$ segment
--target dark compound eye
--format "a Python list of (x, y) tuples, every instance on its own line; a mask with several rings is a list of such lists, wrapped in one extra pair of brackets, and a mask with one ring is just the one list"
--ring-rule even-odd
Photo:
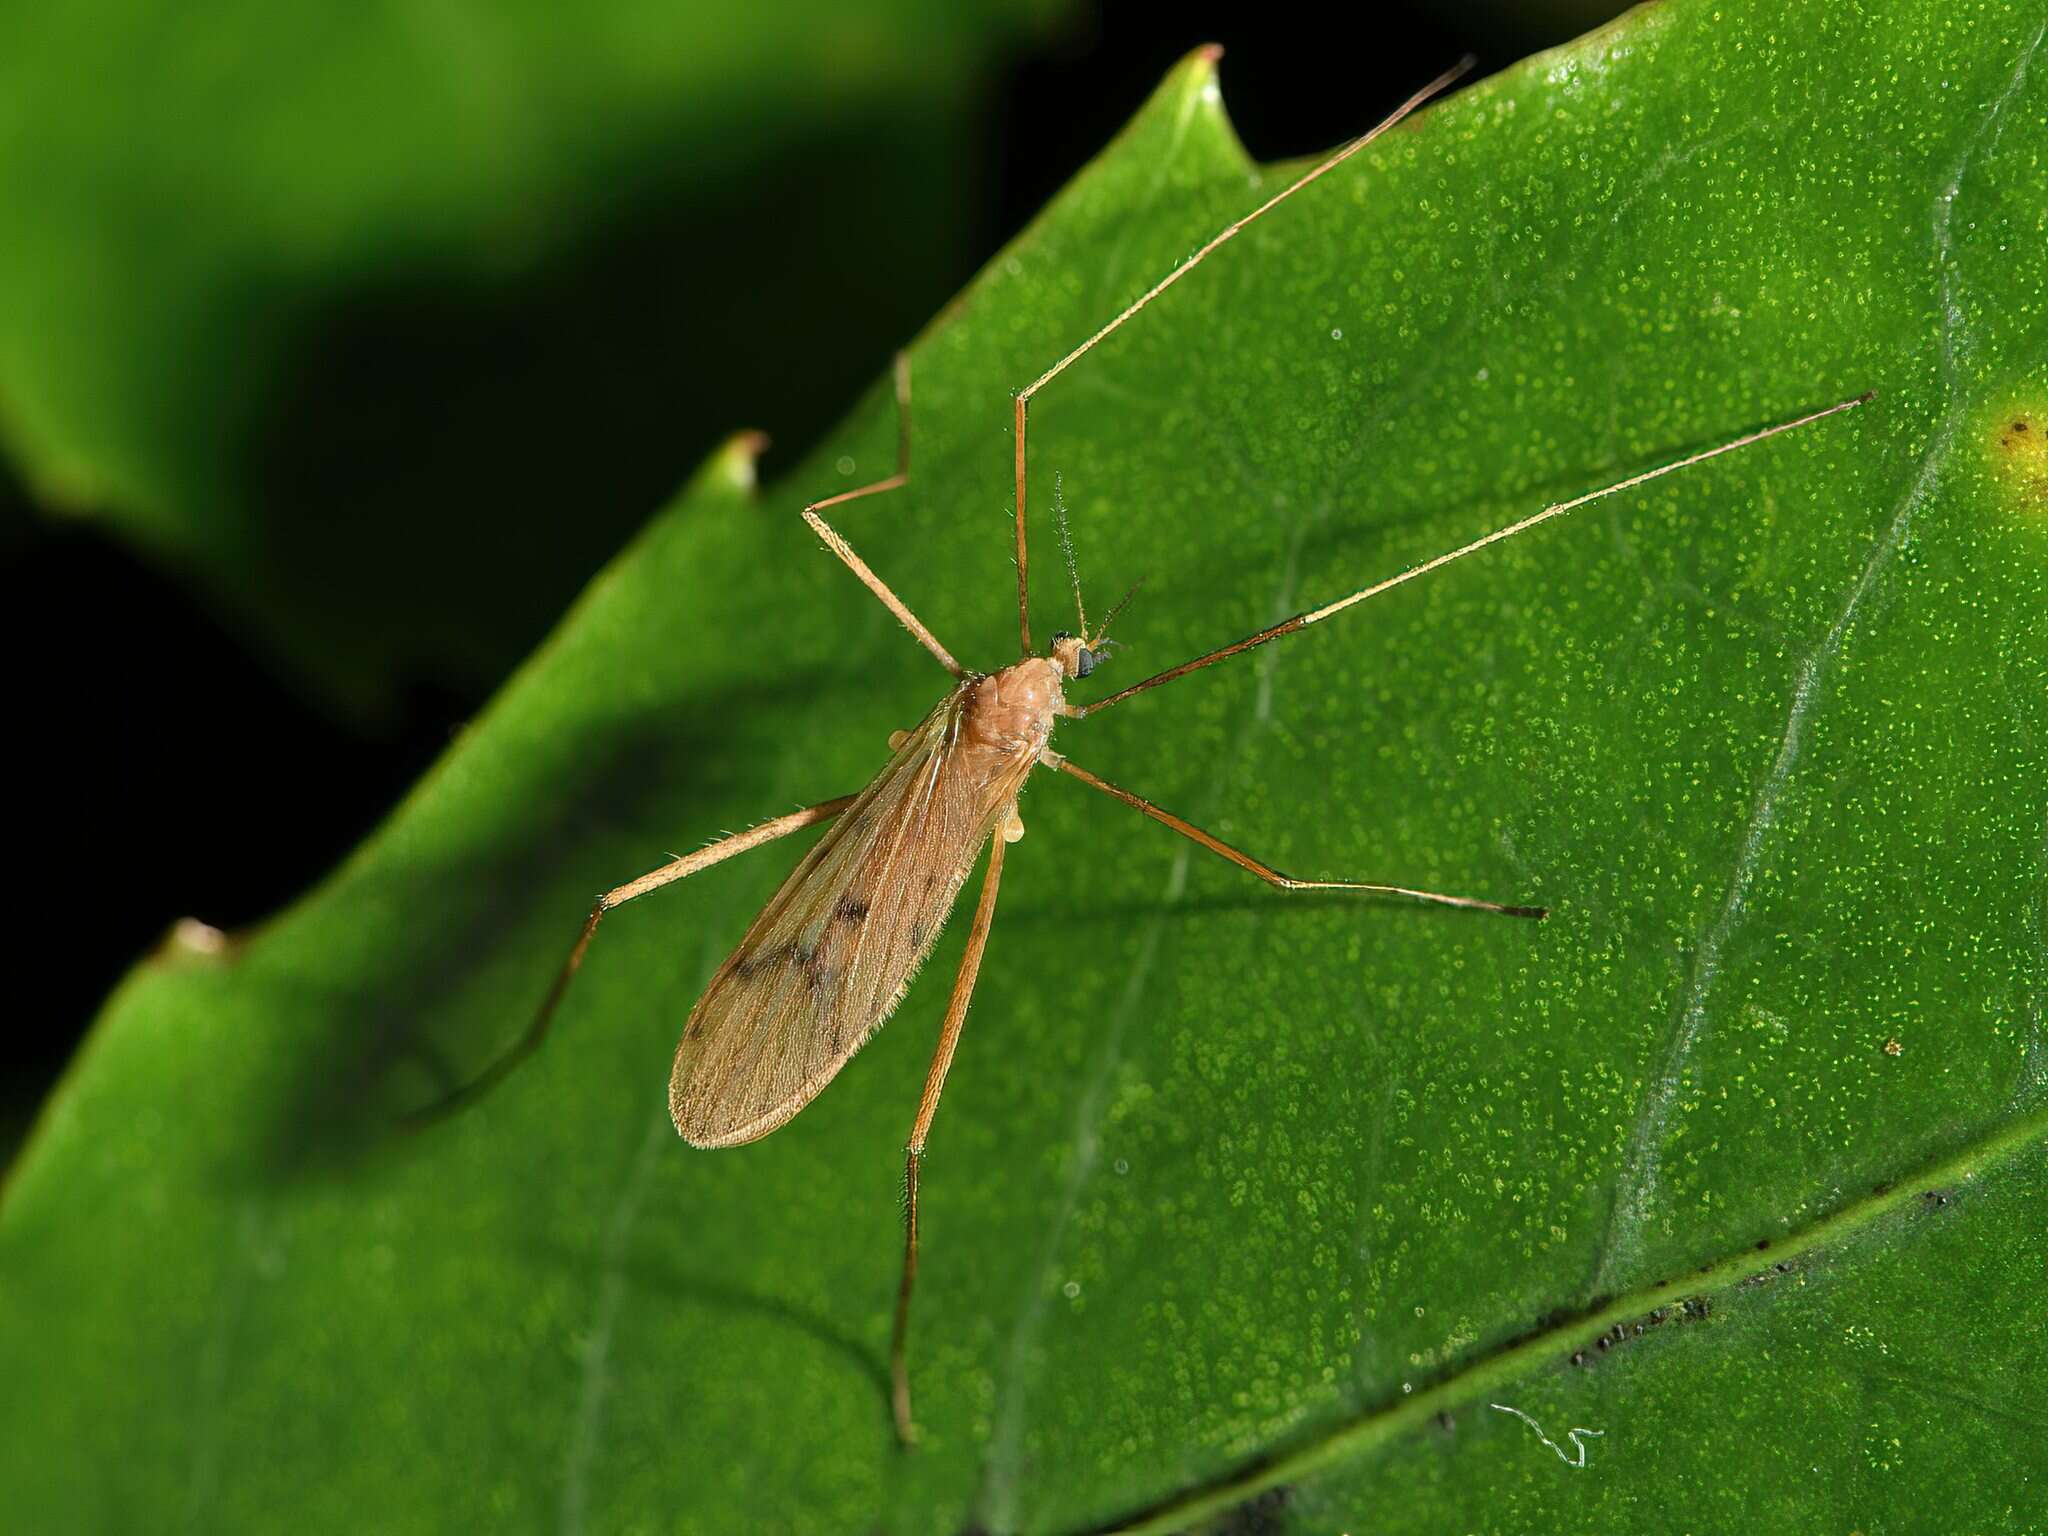
[(1080, 678), (1086, 678), (1091, 674), (1097, 663), (1097, 658), (1094, 652), (1084, 647), (1079, 650), (1076, 660), (1076, 675)]

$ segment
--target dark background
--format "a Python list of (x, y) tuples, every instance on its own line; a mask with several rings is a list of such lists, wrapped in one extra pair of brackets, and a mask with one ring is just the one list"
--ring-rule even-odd
[[(783, 330), (753, 313), (743, 341), (673, 297), (710, 290), (757, 258), (775, 282), (805, 282), (805, 261), (832, 258), (785, 235), (817, 193), (802, 174), (754, 186), (732, 207), (658, 207), (480, 309), (428, 295), (333, 316), (320, 355), (340, 362), (292, 406), (300, 418), (347, 406), (351, 388), (420, 381), (369, 425), (351, 424), (351, 451), (411, 453), (406, 421), (466, 392), (465, 369), (543, 378), (562, 371), (563, 348), (618, 375), (619, 398), (658, 403), (635, 415), (604, 398), (535, 443), (520, 477), (574, 486), (583, 502), (620, 510), (534, 584), (504, 626), (501, 662), (401, 675), (385, 709), (343, 708), (273, 657), (202, 594), (90, 526), (42, 516), (0, 464), (0, 640), (10, 661), (12, 982), (0, 1052), (0, 1162), (4, 1162), (107, 993), (177, 918), (190, 915), (232, 930), (277, 911), (347, 853), (393, 805), (608, 552), (660, 503), (727, 430), (765, 427), (775, 442), (762, 473), (771, 479), (839, 416), (896, 345), (968, 279), (1116, 131), (1180, 56), (1201, 42), (1222, 42), (1225, 104), (1250, 152), (1261, 160), (1306, 156), (1359, 132), (1421, 82), (1469, 51), (1483, 75), (1595, 25), (1619, 7), (1593, 0), (1412, 4), (1352, 10), (1338, 34), (1330, 10), (1267, 5), (1094, 6), (996, 71), (975, 104), (967, 236), (935, 260), (890, 264), (909, 287), (821, 329), (797, 313)], [(806, 388), (712, 403), (661, 374), (663, 351), (645, 345), (641, 318), (664, 301), (696, 354), (745, 346), (761, 377), (802, 375)], [(723, 230), (715, 252), (694, 235), (705, 221)]]

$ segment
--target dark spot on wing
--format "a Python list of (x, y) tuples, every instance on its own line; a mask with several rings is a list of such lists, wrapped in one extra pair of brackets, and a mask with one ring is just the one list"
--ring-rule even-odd
[(910, 934), (913, 947), (921, 948), (925, 943), (928, 932), (927, 925), (920, 921), (914, 921), (911, 925)]
[(733, 974), (740, 979), (749, 979), (765, 971), (791, 966), (808, 969), (816, 965), (817, 951), (788, 941), (742, 958), (733, 966)]
[(851, 923), (859, 923), (869, 915), (870, 908), (867, 902), (849, 897), (842, 900), (837, 909), (835, 914), (838, 919)]

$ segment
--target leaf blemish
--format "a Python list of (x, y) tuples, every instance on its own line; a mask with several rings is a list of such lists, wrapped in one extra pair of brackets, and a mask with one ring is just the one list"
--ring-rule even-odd
[(1287, 1485), (1280, 1485), (1265, 1490), (1232, 1508), (1212, 1529), (1213, 1536), (1278, 1536), (1287, 1529), (1286, 1511), (1293, 1498), (1294, 1489)]
[(1556, 1453), (1559, 1459), (1574, 1469), (1582, 1469), (1586, 1466), (1587, 1448), (1583, 1438), (1601, 1437), (1606, 1431), (1576, 1426), (1567, 1430), (1566, 1437), (1572, 1448), (1572, 1453), (1568, 1453), (1545, 1433), (1535, 1419), (1521, 1410), (1505, 1404), (1493, 1403), (1488, 1405), (1498, 1411), (1512, 1415), (1526, 1424), (1540, 1442)]
[(1995, 418), (1989, 434), (1993, 449), (1989, 456), (1994, 479), (2001, 485), (2010, 504), (2017, 510), (2048, 517), (2048, 411), (2022, 407), (2007, 410)]

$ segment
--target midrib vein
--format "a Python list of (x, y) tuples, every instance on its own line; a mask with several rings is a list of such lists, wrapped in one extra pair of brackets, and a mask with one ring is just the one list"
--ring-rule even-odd
[(1480, 1355), (1437, 1383), (1339, 1422), (1288, 1449), (1278, 1450), (1204, 1485), (1096, 1529), (1130, 1536), (1177, 1531), (1279, 1485), (1290, 1483), (1347, 1458), (1369, 1452), (1434, 1420), (1437, 1415), (1497, 1395), (1502, 1387), (1538, 1369), (1552, 1368), (1614, 1327), (1686, 1297), (1719, 1295), (1780, 1264), (1844, 1244), (1921, 1201), (1926, 1190), (1963, 1185), (1999, 1162), (2048, 1141), (2048, 1107), (2005, 1124), (1959, 1152), (1909, 1173), (1760, 1249), (1752, 1242), (1704, 1266), (1612, 1299), (1565, 1322)]

